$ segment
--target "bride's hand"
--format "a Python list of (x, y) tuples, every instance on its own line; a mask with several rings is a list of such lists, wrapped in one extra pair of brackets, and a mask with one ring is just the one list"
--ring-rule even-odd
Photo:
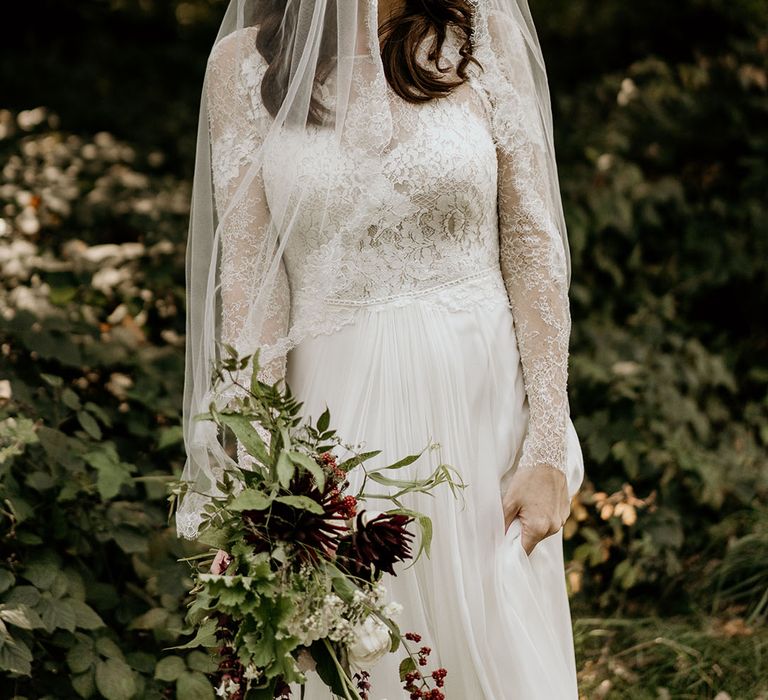
[(519, 516), (522, 526), (521, 543), (528, 556), (539, 541), (557, 532), (567, 520), (570, 510), (570, 501), (567, 489), (567, 480), (564, 472), (545, 464), (540, 464), (533, 468), (516, 471), (510, 481), (503, 499), (506, 532), (514, 519)]
[(210, 572), (214, 574), (223, 574), (226, 570), (231, 562), (231, 558), (229, 554), (223, 550), (218, 550), (211, 566)]

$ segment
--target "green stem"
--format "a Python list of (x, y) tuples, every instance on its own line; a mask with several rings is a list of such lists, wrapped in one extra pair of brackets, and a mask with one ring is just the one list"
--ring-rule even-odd
[[(344, 669), (341, 665), (337, 657), (333, 648), (328, 639), (324, 639), (324, 642), (341, 678), (346, 700), (363, 700)], [(353, 695), (348, 694), (350, 689), (352, 691)]]

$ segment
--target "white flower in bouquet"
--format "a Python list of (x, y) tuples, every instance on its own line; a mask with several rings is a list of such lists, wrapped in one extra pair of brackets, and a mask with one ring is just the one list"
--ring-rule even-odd
[(391, 643), (389, 628), (374, 615), (369, 615), (364, 621), (356, 626), (354, 630), (355, 639), (348, 647), (348, 656), (350, 664), (358, 668), (368, 668), (374, 664), (389, 651)]

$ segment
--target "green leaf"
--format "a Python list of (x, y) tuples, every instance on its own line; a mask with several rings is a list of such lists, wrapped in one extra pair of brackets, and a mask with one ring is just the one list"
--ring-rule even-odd
[(323, 506), (316, 501), (306, 496), (296, 495), (289, 495), (287, 496), (280, 496), (275, 499), (277, 501), (293, 507), (308, 511), (316, 514), (321, 515), (325, 512)]
[(176, 681), (182, 674), (186, 673), (187, 668), (184, 660), (178, 656), (170, 656), (159, 660), (155, 668), (154, 677), (156, 679), (168, 682)]
[(6, 604), (16, 604), (21, 603), (30, 607), (36, 607), (41, 599), (41, 595), (39, 590), (33, 586), (23, 585), (18, 585), (11, 589), (6, 598)]
[(59, 570), (58, 567), (58, 561), (50, 557), (31, 562), (23, 571), (21, 575), (32, 583), (36, 588), (45, 590), (51, 587)]
[(79, 398), (77, 394), (70, 388), (65, 388), (61, 395), (62, 401), (67, 407), (75, 411), (79, 411), (81, 408), (81, 403)]
[(318, 419), (316, 426), (318, 431), (321, 433), (325, 432), (328, 429), (330, 421), (330, 412), (328, 406)]
[(181, 443), (183, 436), (183, 432), (181, 426), (171, 426), (160, 430), (157, 448), (161, 450), (174, 445)]
[(98, 450), (87, 453), (84, 457), (85, 461), (97, 471), (97, 487), (102, 500), (110, 500), (118, 494), (122, 485), (129, 482), (131, 478), (130, 473), (132, 466), (119, 461), (119, 457), (113, 444), (101, 445)]
[(124, 656), (122, 651), (118, 645), (113, 640), (108, 637), (100, 637), (96, 642), (96, 649), (101, 656), (120, 660), (124, 660)]
[(31, 664), (33, 657), (29, 647), (22, 641), (9, 638), (0, 647), (0, 669), (27, 676), (31, 675)]
[[(280, 484), (283, 488), (288, 488), (295, 471), (295, 466), (288, 453), (284, 448), (279, 455), (277, 463), (277, 477)], [(290, 453), (291, 457), (297, 453)]]
[(322, 492), (324, 488), (326, 476), (322, 467), (312, 458), (302, 453), (294, 451), (290, 451), (289, 455), (292, 460), (310, 472), (314, 478), (318, 488)]
[(199, 651), (192, 651), (186, 658), (187, 664), (190, 669), (194, 671), (198, 671), (202, 673), (212, 673), (217, 670), (220, 658), (215, 655), (210, 654)]
[[(52, 600), (47, 597), (42, 597), (37, 607), (45, 629), (50, 633), (57, 629), (64, 629), (73, 633), (76, 628), (76, 618), (74, 610), (69, 600)], [(44, 596), (49, 596), (47, 592)]]
[(228, 509), (234, 512), (241, 512), (247, 510), (265, 510), (270, 507), (272, 503), (272, 499), (261, 492), (251, 489), (246, 489), (241, 492), (229, 505)]
[(103, 661), (99, 660), (96, 665), (96, 673), (95, 677), (97, 689), (108, 700), (129, 700), (136, 693), (136, 687), (132, 669), (123, 661), (116, 658), (109, 658)]
[(250, 420), (239, 414), (219, 413), (219, 421), (230, 428), (249, 454), (262, 464), (268, 464), (270, 460), (266, 447), (260, 436)]
[(91, 668), (96, 660), (96, 656), (92, 644), (83, 642), (78, 643), (71, 647), (67, 653), (67, 663), (71, 671), (76, 674), (82, 673)]
[(68, 602), (74, 611), (76, 624), (77, 628), (91, 630), (106, 626), (101, 617), (88, 605), (83, 601), (73, 598), (67, 598)]
[(0, 620), (19, 628), (29, 630), (43, 627), (43, 623), (36, 611), (22, 604), (11, 607), (4, 604), (0, 604)]
[(380, 450), (372, 451), (358, 454), (345, 460), (338, 464), (338, 466), (342, 471), (347, 472), (381, 453), (381, 449)]
[(0, 569), (0, 593), (3, 593), (11, 587), (14, 583), (16, 579), (14, 575), (9, 571), (5, 569)]
[(405, 682), (405, 678), (407, 674), (412, 673), (417, 670), (416, 664), (411, 656), (408, 656), (403, 659), (399, 665), (399, 676), (401, 682)]
[(72, 677), (70, 682), (79, 696), (83, 698), (89, 698), (94, 694), (95, 690), (94, 673), (90, 669), (84, 673)]
[(198, 700), (213, 700), (214, 696), (214, 689), (211, 683), (206, 676), (198, 672), (186, 673), (179, 678), (176, 684), (176, 698), (188, 698)]
[(421, 450), (423, 451), (416, 454), (409, 455), (383, 468), (389, 470), (398, 469), (409, 465), (416, 461), (423, 453), (425, 451)]
[(129, 629), (135, 629), (150, 630), (163, 628), (167, 623), (169, 616), (169, 612), (164, 608), (152, 608), (140, 616), (134, 619), (128, 626)]
[(80, 410), (77, 414), (78, 421), (83, 429), (89, 436), (98, 441), (102, 439), (102, 432), (97, 422), (90, 413)]
[(345, 697), (347, 693), (344, 682), (341, 677), (339, 669), (333, 659), (329, 650), (323, 640), (318, 640), (310, 646), (310, 652), (316, 664), (316, 671), (322, 680), (330, 689), (334, 694), (340, 697)]
[(191, 649), (201, 647), (210, 647), (215, 646), (217, 642), (216, 635), (217, 624), (215, 620), (209, 618), (204, 621), (198, 629), (194, 638), (188, 642), (184, 644), (176, 646), (164, 648), (164, 650), (176, 650)]

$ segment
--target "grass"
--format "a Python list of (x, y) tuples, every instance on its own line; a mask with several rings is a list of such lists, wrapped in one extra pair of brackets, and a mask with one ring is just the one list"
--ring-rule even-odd
[(690, 699), (745, 700), (768, 700), (768, 627), (764, 624), (749, 626), (743, 617), (723, 615), (717, 617), (701, 616), (626, 619), (573, 616), (581, 698), (592, 700), (686, 700)]

